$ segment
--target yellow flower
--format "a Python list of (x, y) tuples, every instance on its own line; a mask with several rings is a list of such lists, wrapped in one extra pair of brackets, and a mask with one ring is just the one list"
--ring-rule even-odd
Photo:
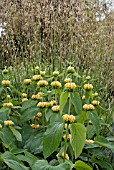
[(70, 121), (68, 122), (73, 123), (75, 120), (75, 116), (66, 114), (62, 116), (62, 119), (66, 121), (66, 122)]
[(99, 95), (98, 94), (96, 91), (94, 94), (95, 97)]
[(22, 97), (27, 97), (27, 94), (26, 93), (22, 93)]
[(54, 76), (58, 76), (59, 75), (59, 71), (54, 71), (53, 74)]
[(86, 138), (85, 143), (88, 144), (93, 144), (95, 142), (92, 140), (87, 140)]
[(85, 90), (89, 90), (93, 89), (93, 85), (91, 84), (84, 84), (84, 88)]
[(13, 104), (11, 103), (3, 103), (3, 107), (13, 107)]
[(52, 110), (53, 112), (57, 112), (60, 111), (60, 106), (58, 105), (54, 106), (53, 105)]
[(45, 108), (47, 106), (47, 102), (40, 102), (36, 105), (41, 108)]
[(22, 102), (25, 102), (29, 99), (26, 98), (22, 98)]
[(70, 123), (73, 123), (75, 120), (75, 116), (71, 115), (69, 115), (69, 119)]
[(40, 112), (38, 112), (36, 116), (38, 117), (42, 117), (42, 113)]
[(37, 84), (39, 87), (43, 87), (48, 85), (48, 82), (45, 80), (39, 80)]
[(42, 98), (43, 92), (39, 92), (38, 94), (34, 95), (33, 94), (31, 98), (34, 99), (41, 100)]
[(89, 124), (92, 125), (93, 124), (91, 120), (89, 120)]
[(31, 83), (31, 79), (24, 79), (24, 84), (29, 85)]
[(67, 69), (67, 73), (74, 73), (75, 71), (74, 67), (69, 66)]
[(8, 80), (3, 80), (1, 84), (4, 85), (8, 85), (6, 86), (10, 85), (10, 81)]
[(61, 88), (62, 86), (60, 82), (58, 81), (53, 81), (51, 84), (52, 87), (57, 88)]
[(92, 77), (88, 76), (87, 75), (86, 80), (90, 80), (91, 78)]
[(2, 72), (3, 74), (7, 74), (8, 72), (8, 70), (5, 66), (5, 68)]
[(85, 95), (83, 95), (82, 98), (83, 101), (85, 99)]
[(0, 131), (2, 129), (2, 125), (0, 123)]
[(40, 71), (40, 75), (44, 76), (46, 73), (45, 71)]
[(85, 104), (84, 106), (83, 104), (83, 109), (86, 110), (94, 110), (95, 109), (93, 105), (91, 104)]
[(10, 126), (14, 125), (14, 122), (11, 120), (8, 120), (4, 121), (4, 123), (5, 126)]
[(65, 78), (64, 81), (66, 83), (68, 83), (72, 81), (72, 79), (70, 78)]
[(65, 86), (65, 88), (70, 89), (75, 89), (76, 88), (76, 84), (74, 83), (66, 83)]
[(62, 151), (61, 157), (67, 159), (65, 160), (69, 160), (69, 157), (67, 153), (66, 154), (63, 152)]
[(100, 102), (96, 100), (94, 100), (93, 99), (92, 104), (95, 106), (99, 105)]
[(35, 70), (38, 71), (39, 69), (38, 65), (37, 67), (36, 65)]
[(71, 134), (67, 134), (66, 136), (66, 134), (62, 137), (65, 139), (70, 140), (71, 138)]
[(40, 76), (42, 75), (35, 75), (31, 78), (36, 81), (36, 80), (40, 80), (44, 79)]
[(10, 95), (7, 95), (7, 99), (10, 99)]
[(33, 129), (37, 129), (41, 126), (35, 124), (31, 124), (31, 126)]

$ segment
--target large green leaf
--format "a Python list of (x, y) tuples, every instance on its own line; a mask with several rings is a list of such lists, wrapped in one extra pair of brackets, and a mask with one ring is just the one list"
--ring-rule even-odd
[(78, 92), (71, 92), (71, 101), (74, 106), (76, 113), (79, 114), (82, 112), (82, 103), (80, 95)]
[(62, 113), (63, 110), (68, 98), (69, 94), (66, 90), (65, 92), (62, 92), (60, 98), (60, 112)]
[(63, 127), (63, 123), (57, 122), (53, 122), (55, 123), (50, 124), (47, 129), (45, 133), (44, 132), (43, 143), (43, 153), (45, 158), (46, 158), (52, 154), (58, 147), (62, 138), (64, 126)]
[(22, 137), (20, 132), (13, 127), (11, 126), (9, 126), (10, 129), (15, 137), (18, 141), (22, 141)]
[(53, 166), (49, 165), (47, 161), (45, 160), (40, 160), (36, 161), (36, 162), (32, 168), (32, 170), (71, 170), (73, 166), (73, 165), (68, 162), (65, 162), (59, 165), (55, 166)]
[(77, 170), (92, 170), (92, 168), (82, 161), (78, 160), (79, 161), (75, 162), (74, 168)]
[(70, 131), (71, 129), (71, 138), (70, 142), (73, 149), (75, 153), (75, 158), (76, 158), (80, 155), (85, 144), (86, 136), (86, 128), (84, 127), (85, 126), (79, 123), (73, 123), (71, 126)]
[(30, 152), (35, 154), (38, 153), (42, 152), (43, 148), (42, 140), (43, 136), (43, 133), (38, 133), (36, 136), (35, 134), (30, 136), (28, 140), (26, 140), (24, 148), (29, 150)]
[(90, 119), (92, 121), (93, 125), (95, 128), (97, 135), (99, 134), (100, 126), (100, 122), (99, 117), (96, 111), (89, 111), (91, 112), (87, 112), (87, 116), (89, 120)]
[(39, 109), (40, 108), (35, 107), (31, 107), (33, 108), (30, 108), (25, 111), (24, 112), (21, 117), (20, 122), (20, 123), (24, 123), (24, 122), (29, 120), (38, 113)]
[(15, 144), (15, 139), (12, 132), (11, 131), (8, 127), (4, 127), (1, 131), (1, 133), (0, 137), (4, 146), (7, 148), (9, 148), (9, 150), (16, 148), (17, 148)]
[(2, 107), (0, 110), (0, 123), (1, 123), (8, 119), (9, 115), (9, 114), (11, 110), (10, 108)]
[(97, 163), (99, 165), (101, 165), (99, 166), (106, 170), (113, 170), (113, 168), (111, 164), (105, 160), (98, 160), (94, 162)]
[(31, 168), (38, 159), (37, 157), (30, 153), (26, 151), (25, 154), (26, 155), (19, 154), (15, 157), (22, 161), (27, 162), (28, 162)]
[(38, 102), (39, 101), (35, 100), (29, 99), (29, 100), (23, 103), (22, 106), (21, 111), (23, 111), (31, 107), (35, 106)]
[(114, 145), (108, 141), (105, 137), (101, 136), (99, 136), (94, 139), (94, 143), (107, 148), (113, 151), (111, 152), (114, 152)]
[(82, 113), (78, 115), (78, 123), (80, 123), (84, 124), (84, 123), (87, 119), (87, 112), (86, 111), (82, 111)]
[(20, 170), (28, 170), (29, 168), (24, 166), (21, 161), (17, 158), (16, 158), (15, 154), (14, 156), (11, 152), (5, 152), (5, 153), (1, 155), (1, 157), (5, 163), (6, 165), (7, 163), (7, 166), (14, 170), (17, 170), (15, 169)]

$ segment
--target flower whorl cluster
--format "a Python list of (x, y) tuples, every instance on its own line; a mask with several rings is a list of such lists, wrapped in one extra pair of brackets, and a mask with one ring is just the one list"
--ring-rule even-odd
[(53, 112), (57, 112), (60, 111), (60, 106), (58, 105), (54, 106), (53, 105), (52, 110)]
[(63, 137), (63, 139), (65, 139), (70, 140), (71, 138), (71, 134), (67, 134), (66, 136), (66, 133)]
[(0, 123), (0, 131), (2, 129), (2, 125)]
[(90, 110), (94, 110), (95, 109), (93, 105), (91, 104), (85, 104), (84, 106), (83, 104), (83, 109), (87, 111)]
[(26, 98), (22, 98), (22, 103), (23, 103), (27, 101), (29, 100)]
[(6, 66), (5, 65), (5, 69), (1, 72), (4, 74), (7, 74), (8, 72), (8, 70)]
[(70, 78), (65, 78), (64, 81), (66, 83), (72, 82), (72, 79)]
[(82, 97), (82, 100), (86, 100), (84, 99), (86, 98), (84, 94)]
[(76, 88), (76, 84), (74, 83), (66, 83), (65, 86), (66, 89), (72, 90)]
[(98, 95), (98, 93), (96, 92), (93, 94), (96, 98)]
[(63, 158), (66, 158), (64, 159), (69, 160), (69, 157), (67, 153), (65, 154), (63, 151), (60, 156)]
[(40, 75), (44, 76), (46, 73), (45, 71), (40, 71)]
[(42, 98), (43, 92), (39, 92), (38, 94), (34, 95), (33, 94), (31, 98), (35, 100), (41, 100)]
[(35, 68), (35, 71), (38, 71), (39, 69), (39, 67), (37, 65)]
[(31, 83), (31, 79), (24, 79), (24, 83), (25, 85), (29, 85)]
[(27, 95), (26, 93), (22, 93), (22, 97), (24, 98), (28, 96)]
[(66, 121), (64, 122), (68, 122), (73, 123), (75, 120), (75, 116), (66, 114), (62, 116), (62, 119)]
[(40, 108), (45, 108), (47, 106), (47, 102), (40, 102), (36, 105)]
[(8, 120), (4, 121), (4, 123), (5, 126), (10, 126), (14, 125), (14, 122), (11, 120)]
[(37, 84), (39, 87), (43, 87), (48, 85), (48, 82), (45, 80), (39, 80)]
[(91, 84), (84, 84), (84, 88), (85, 90), (89, 90), (93, 89), (93, 85)]
[(52, 87), (55, 88), (61, 88), (62, 86), (60, 82), (58, 81), (53, 81), (51, 84)]
[(35, 124), (31, 124), (31, 126), (33, 129), (37, 129), (41, 126)]
[(3, 103), (3, 107), (13, 107), (13, 104), (11, 103)]
[(32, 78), (34, 81), (41, 80), (43, 79), (41, 75), (34, 75)]
[(58, 76), (59, 75), (59, 71), (54, 71), (53, 74), (53, 76)]
[(1, 83), (1, 84), (7, 86), (5, 85), (9, 86), (10, 85), (10, 81), (8, 80), (3, 80)]
[(69, 66), (67, 69), (67, 73), (74, 73), (75, 71), (74, 67)]
[(98, 106), (100, 102), (96, 100), (93, 100), (92, 103), (94, 106)]
[(95, 141), (91, 140), (86, 139), (85, 142), (87, 144), (93, 144), (94, 142)]
[(48, 104), (46, 106), (48, 107), (52, 107), (55, 103), (56, 105), (56, 101), (54, 100), (51, 101), (46, 103)]

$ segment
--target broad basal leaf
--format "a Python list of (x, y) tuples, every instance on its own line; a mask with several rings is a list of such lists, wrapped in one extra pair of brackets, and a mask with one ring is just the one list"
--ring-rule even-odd
[(114, 152), (114, 145), (110, 142), (104, 137), (103, 136), (99, 136), (95, 138), (94, 143), (107, 148), (113, 151), (111, 152)]
[(91, 111), (87, 113), (88, 120), (89, 119), (92, 121), (93, 125), (95, 128), (97, 135), (99, 134), (100, 126), (100, 121), (98, 115), (96, 111)]
[(22, 137), (20, 132), (13, 127), (11, 126), (9, 126), (10, 129), (15, 137), (18, 141), (22, 141)]
[(30, 108), (25, 111), (24, 112), (21, 117), (20, 122), (20, 123), (24, 123), (26, 121), (30, 120), (30, 119), (34, 117), (32, 116), (35, 116), (38, 112), (39, 108), (35, 107), (31, 107), (33, 108)]
[(69, 93), (66, 91), (64, 92), (62, 92), (60, 98), (60, 112), (62, 113), (63, 110), (68, 98)]
[(73, 166), (74, 165), (68, 162), (65, 162), (59, 165), (55, 166), (53, 166), (49, 165), (47, 161), (45, 160), (37, 160), (39, 161), (35, 161), (37, 162), (33, 165), (32, 170), (71, 170)]
[(71, 101), (74, 106), (76, 113), (79, 114), (82, 112), (82, 103), (80, 95), (78, 92), (71, 92)]
[(63, 128), (63, 123), (56, 122), (51, 124), (50, 124), (47, 129), (45, 133), (44, 132), (43, 143), (43, 153), (45, 158), (49, 157), (58, 147), (62, 138), (63, 132), (63, 130), (64, 126)]
[(38, 102), (39, 101), (35, 100), (30, 99), (24, 103), (23, 104), (21, 110), (22, 111), (23, 111), (31, 107), (35, 106)]
[(6, 165), (7, 163), (7, 166), (14, 170), (28, 170), (29, 168), (24, 166), (22, 162), (17, 158), (16, 158), (15, 154), (14, 156), (11, 152), (4, 152), (6, 153), (2, 154), (2, 156), (1, 156), (3, 160), (5, 163)]
[(79, 160), (75, 162), (74, 168), (77, 170), (92, 170), (92, 168), (82, 161)]
[(75, 158), (76, 158), (80, 155), (85, 144), (86, 136), (86, 128), (84, 127), (85, 126), (79, 123), (73, 123), (71, 126), (70, 131), (71, 129), (71, 141), (70, 142), (73, 149), (75, 153)]

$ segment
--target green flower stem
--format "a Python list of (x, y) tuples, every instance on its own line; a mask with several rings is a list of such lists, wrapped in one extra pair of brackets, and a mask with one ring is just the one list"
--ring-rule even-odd
[(67, 141), (68, 129), (69, 124), (67, 122), (66, 130), (66, 134), (64, 146), (64, 163), (65, 161), (65, 157), (67, 149)]
[(69, 106), (68, 111), (68, 115), (70, 115), (71, 102), (70, 95), (70, 91), (69, 93)]
[(45, 109), (44, 112), (42, 115), (42, 122), (43, 130), (45, 133)]

